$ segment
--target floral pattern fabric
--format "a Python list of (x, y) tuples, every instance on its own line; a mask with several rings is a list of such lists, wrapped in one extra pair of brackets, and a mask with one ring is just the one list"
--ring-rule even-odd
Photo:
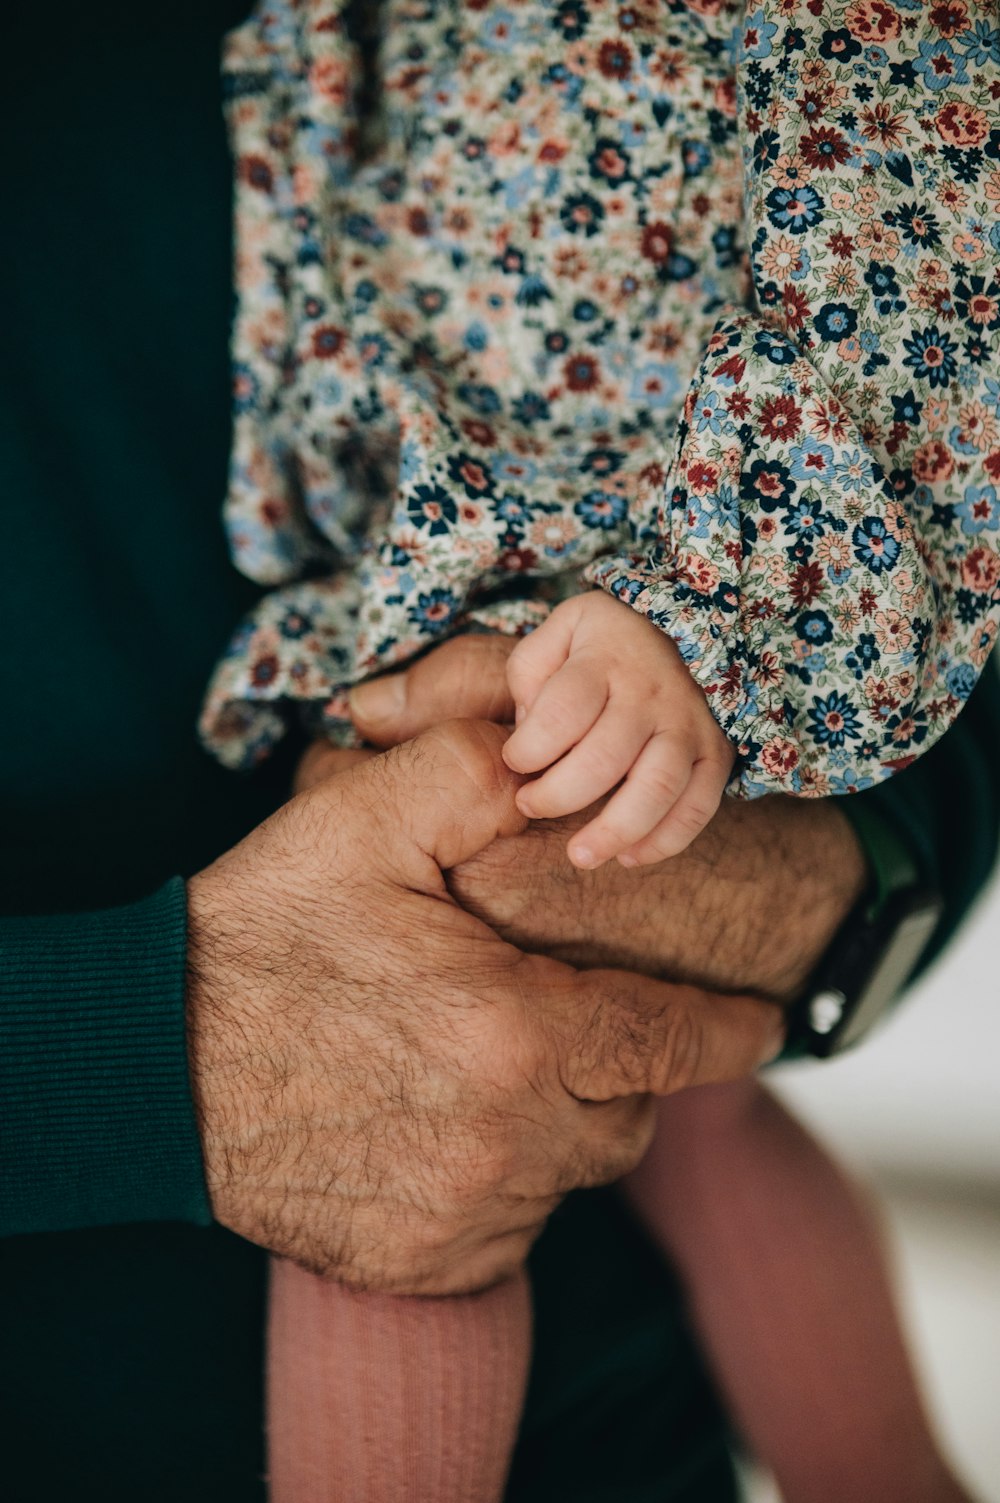
[(740, 754), (733, 792), (824, 794), (861, 789), (903, 767), (945, 731), (968, 696), (996, 638), (1000, 604), (1000, 46), (994, 11), (965, 0), (775, 0), (741, 11), (712, 0), (387, 0), (377, 9), (354, 0), (277, 0), (232, 35), (225, 61), (237, 172), (236, 426), (227, 520), (237, 565), (274, 589), (239, 631), (214, 679), (202, 724), (207, 741), (227, 763), (249, 765), (271, 746), (296, 700), (332, 734), (347, 732), (344, 687), (472, 624), (523, 631), (561, 594), (598, 584), (669, 632)]

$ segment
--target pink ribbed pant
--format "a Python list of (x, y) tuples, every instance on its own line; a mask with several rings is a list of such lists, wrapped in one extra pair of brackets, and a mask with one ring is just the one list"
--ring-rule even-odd
[(269, 1320), (268, 1410), (270, 1503), (500, 1503), (524, 1398), (530, 1354), (530, 1295), (525, 1274), (483, 1294), (434, 1300), (355, 1293), (281, 1260), (272, 1262)]

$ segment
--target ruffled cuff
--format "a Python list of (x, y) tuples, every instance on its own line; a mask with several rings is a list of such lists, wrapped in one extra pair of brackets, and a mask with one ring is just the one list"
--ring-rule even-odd
[(907, 518), (845, 409), (792, 342), (754, 316), (726, 316), (716, 328), (687, 397), (660, 509), (658, 542), (652, 549), (597, 560), (585, 576), (645, 615), (672, 637), (738, 755), (732, 791), (748, 798), (776, 791), (818, 797), (867, 787), (911, 762), (928, 732), (927, 713), (914, 706), (924, 669), (919, 651), (930, 635), (934, 614), (933, 593)]
[[(392, 661), (383, 663), (371, 650), (371, 611), (367, 617), (363, 651), (359, 634), (359, 588), (355, 578), (344, 576), (291, 586), (267, 595), (234, 636), (210, 683), (198, 730), (207, 749), (227, 767), (247, 771), (268, 756), (292, 723), (345, 747), (358, 744), (348, 706), (348, 688), (373, 672), (400, 662), (400, 644), (395, 643)], [(412, 638), (407, 644), (410, 657), (434, 642), (468, 631), (486, 631), (521, 636), (542, 622), (551, 607), (545, 602), (519, 598), (479, 605), (451, 622), (447, 631), (430, 638)]]

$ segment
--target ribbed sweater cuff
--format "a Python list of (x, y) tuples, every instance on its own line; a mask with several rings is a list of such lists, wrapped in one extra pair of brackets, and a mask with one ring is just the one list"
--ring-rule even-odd
[(184, 884), (177, 878), (144, 901), (106, 911), (59, 917), (0, 918), (0, 1235), (159, 1220), (210, 1221), (188, 1077), (184, 1025), (186, 910)]

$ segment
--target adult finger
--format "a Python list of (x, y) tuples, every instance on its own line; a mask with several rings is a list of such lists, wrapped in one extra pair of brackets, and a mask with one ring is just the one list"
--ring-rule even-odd
[(784, 1016), (779, 1006), (751, 996), (717, 994), (698, 987), (670, 983), (612, 970), (580, 972), (579, 1028), (567, 1027), (561, 1064), (563, 1082), (572, 1093), (583, 1100), (600, 1101), (647, 1092), (662, 1096), (696, 1085), (727, 1082), (744, 1078), (779, 1054), (785, 1034)]
[(516, 643), (514, 639), (495, 635), (477, 635), (455, 638), (441, 645), (404, 671), (372, 680), (353, 688), (350, 699), (352, 717), (359, 733), (374, 746), (386, 748), (410, 739), (442, 722), (456, 718), (513, 723), (513, 705), (506, 679), (506, 662)]
[(296, 792), (303, 792), (321, 782), (370, 759), (378, 754), (368, 749), (353, 749), (337, 747), (322, 739), (312, 742), (303, 755), (295, 772), (294, 785)]
[(420, 890), (438, 892), (444, 889), (440, 872), (465, 861), (499, 837), (520, 834), (528, 823), (515, 804), (515, 795), (523, 780), (503, 762), (502, 749), (508, 732), (491, 722), (465, 720), (448, 722), (356, 768), (331, 785), (331, 796), (342, 797), (348, 790), (375, 812), (383, 833), (376, 852), (384, 858), (393, 880), (410, 884)]

